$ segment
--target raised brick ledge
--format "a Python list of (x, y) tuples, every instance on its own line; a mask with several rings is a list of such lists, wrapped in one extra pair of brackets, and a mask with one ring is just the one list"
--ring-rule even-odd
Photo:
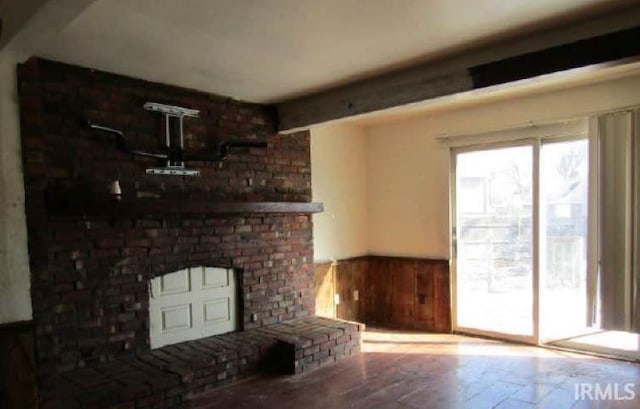
[(55, 380), (54, 390), (41, 392), (41, 408), (119, 408), (135, 409), (158, 408), (179, 408), (190, 407), (189, 402), (194, 396), (218, 386), (226, 382), (263, 371), (300, 374), (360, 352), (363, 324), (319, 317), (306, 317), (240, 332), (225, 334), (163, 347), (144, 354), (122, 357), (110, 363), (59, 374)]

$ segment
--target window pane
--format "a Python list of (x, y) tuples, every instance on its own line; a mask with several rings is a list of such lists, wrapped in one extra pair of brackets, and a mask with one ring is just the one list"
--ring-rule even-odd
[(456, 164), (457, 266), (457, 314), (458, 326), (518, 335), (533, 335), (532, 252), (532, 147), (525, 146), (457, 154)]
[(544, 144), (542, 148), (541, 167), (541, 218), (542, 222), (541, 239), (541, 334), (548, 339), (559, 339), (583, 333), (586, 326), (587, 314), (586, 284), (587, 254), (588, 177), (588, 140), (583, 140)]

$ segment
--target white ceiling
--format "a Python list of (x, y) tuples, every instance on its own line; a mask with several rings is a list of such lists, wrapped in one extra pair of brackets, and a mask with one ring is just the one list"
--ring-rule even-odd
[(633, 2), (623, 0), (97, 0), (59, 33), (50, 37), (37, 52), (38, 56), (164, 83), (197, 89), (252, 102), (276, 102), (413, 63), (427, 61), (453, 52), (467, 49), (485, 42), (524, 33)]

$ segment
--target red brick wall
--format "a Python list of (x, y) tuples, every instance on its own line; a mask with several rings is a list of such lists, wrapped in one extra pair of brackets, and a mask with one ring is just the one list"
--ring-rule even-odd
[[(127, 200), (149, 195), (170, 201), (311, 201), (309, 138), (307, 131), (291, 135), (275, 135), (275, 114), (270, 107), (241, 103), (202, 93), (43, 60), (36, 59), (19, 66), (19, 90), (27, 216), (38, 371), (41, 375), (106, 361), (120, 354), (148, 349), (148, 278), (191, 266), (231, 266), (239, 270), (244, 329), (314, 314), (314, 292), (312, 226), (310, 215), (258, 214), (229, 216), (144, 214), (139, 216), (93, 217), (57, 214), (46, 199), (57, 192), (67, 192), (69, 201), (85, 199), (87, 195), (103, 194), (109, 182), (118, 179)], [(158, 165), (154, 160), (134, 158), (117, 150), (114, 140), (83, 127), (81, 119), (89, 119), (124, 131), (134, 147), (157, 150), (164, 135), (162, 115), (142, 110), (147, 100), (199, 109), (201, 117), (185, 119), (186, 150), (202, 152), (213, 151), (217, 143), (232, 140), (268, 140), (268, 149), (245, 148), (232, 151), (224, 162), (190, 164), (201, 171), (201, 177), (146, 176), (145, 168)]]

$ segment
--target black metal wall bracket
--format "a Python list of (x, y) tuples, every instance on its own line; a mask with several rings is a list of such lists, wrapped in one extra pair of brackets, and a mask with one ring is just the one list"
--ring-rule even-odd
[(259, 141), (229, 141), (221, 143), (217, 147), (217, 152), (211, 155), (203, 154), (186, 153), (182, 147), (168, 147), (160, 152), (148, 152), (131, 148), (127, 143), (124, 131), (91, 122), (88, 119), (85, 123), (90, 129), (107, 133), (116, 136), (117, 148), (126, 153), (136, 156), (149, 157), (164, 161), (175, 162), (190, 162), (194, 161), (207, 162), (215, 162), (222, 161), (226, 159), (230, 150), (236, 148), (267, 148), (267, 142)]

